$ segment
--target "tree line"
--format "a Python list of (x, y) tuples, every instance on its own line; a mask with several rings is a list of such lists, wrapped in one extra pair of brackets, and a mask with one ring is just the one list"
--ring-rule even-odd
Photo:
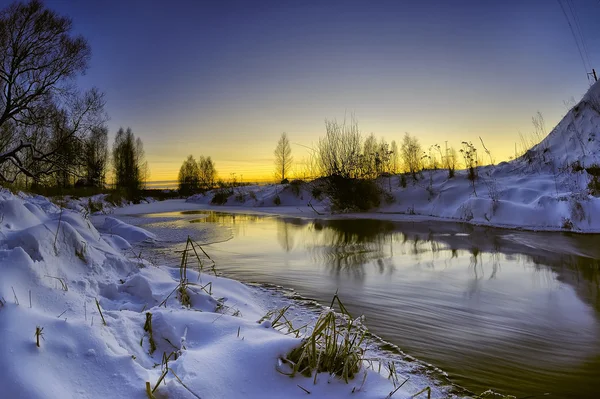
[(134, 196), (144, 183), (148, 173), (141, 139), (135, 137), (131, 129), (117, 131), (111, 155), (108, 148), (108, 133), (105, 95), (97, 88), (82, 91), (75, 83), (75, 79), (87, 70), (92, 51), (84, 37), (72, 34), (72, 20), (46, 8), (39, 0), (33, 0), (26, 3), (16, 2), (0, 11), (0, 181), (27, 187), (44, 186), (67, 187), (78, 185), (105, 187), (107, 175), (112, 174), (117, 188), (125, 190), (129, 196)]
[(364, 137), (357, 122), (354, 118), (349, 121), (325, 120), (325, 135), (319, 139), (315, 148), (309, 148), (309, 156), (292, 172), (294, 160), (288, 135), (283, 132), (274, 151), (275, 175), (276, 180), (287, 183), (293, 173), (296, 178), (312, 179), (323, 177), (338, 176), (355, 179), (375, 179), (379, 177), (407, 173), (418, 179), (418, 174), (427, 169), (447, 169), (450, 177), (454, 177), (454, 172), (459, 164), (458, 153), (454, 147), (442, 147), (435, 144), (424, 150), (417, 137), (408, 133), (404, 134), (399, 147), (394, 139), (389, 143), (382, 137), (378, 139), (373, 133)]

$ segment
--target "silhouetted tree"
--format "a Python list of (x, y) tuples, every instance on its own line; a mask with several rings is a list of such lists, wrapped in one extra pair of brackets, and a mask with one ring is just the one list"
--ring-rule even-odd
[(198, 192), (200, 188), (200, 169), (198, 164), (192, 155), (189, 155), (187, 159), (183, 163), (179, 170), (178, 179), (179, 191), (181, 195), (189, 195)]
[(339, 176), (343, 178), (355, 178), (360, 177), (361, 167), (361, 147), (362, 141), (357, 121), (353, 119), (348, 125), (345, 121), (342, 125), (336, 121), (325, 121), (326, 127), (326, 134), (324, 138), (320, 138), (317, 149), (317, 159), (319, 164), (319, 168), (325, 176)]
[(423, 152), (420, 144), (417, 138), (412, 136), (408, 133), (405, 133), (401, 146), (401, 157), (404, 163), (406, 170), (412, 174), (416, 180), (416, 173), (422, 169), (422, 154)]
[[(104, 105), (102, 97), (97, 91), (72, 100), (74, 93), (69, 83), (72, 78), (86, 70), (91, 53), (87, 42), (80, 36), (71, 36), (72, 20), (45, 8), (40, 1), (33, 0), (27, 3), (17, 2), (0, 11), (0, 132), (0, 180), (13, 181), (21, 174), (36, 179), (44, 175), (54, 174), (59, 164), (61, 147), (78, 134), (82, 133), (86, 118)], [(55, 136), (54, 144), (44, 148), (37, 147), (27, 133), (40, 133), (40, 130), (30, 129), (31, 126), (46, 124), (49, 120), (48, 113), (53, 107), (64, 110), (67, 114), (60, 133)]]
[(388, 143), (386, 142), (384, 138), (381, 138), (379, 143), (377, 146), (375, 154), (375, 165), (376, 175), (379, 176), (385, 173), (390, 173), (391, 168), (391, 164), (390, 164), (392, 152), (390, 151)]
[(206, 157), (200, 155), (198, 162), (199, 172), (199, 176), (200, 188), (205, 190), (212, 189), (215, 185), (217, 173), (215, 165), (210, 156)]
[(143, 145), (141, 139), (136, 139), (131, 129), (124, 130), (120, 128), (116, 135), (112, 153), (112, 158), (116, 188), (124, 190), (127, 196), (132, 199), (138, 195), (144, 184), (147, 165), (144, 159)]
[(376, 161), (377, 145), (377, 141), (375, 136), (372, 132), (365, 140), (363, 144), (363, 149), (361, 163), (361, 178), (372, 178), (376, 177), (377, 173)]
[(106, 171), (108, 159), (108, 129), (104, 126), (93, 128), (85, 143), (85, 153), (84, 157), (85, 161), (85, 176), (87, 184), (96, 187), (103, 187), (106, 179)]
[(292, 152), (289, 140), (286, 133), (282, 133), (282, 134), (274, 151), (275, 159), (276, 174), (277, 178), (283, 182), (286, 181), (293, 163), (293, 159)]

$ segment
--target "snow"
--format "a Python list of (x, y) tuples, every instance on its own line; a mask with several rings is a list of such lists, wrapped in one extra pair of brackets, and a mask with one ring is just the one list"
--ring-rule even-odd
[[(174, 354), (168, 363), (169, 371), (155, 393), (157, 397), (201, 398), (305, 398), (307, 389), (315, 398), (383, 398), (394, 389), (387, 379), (373, 370), (366, 370), (367, 380), (360, 390), (361, 381), (346, 383), (328, 375), (319, 375), (314, 385), (312, 378), (286, 376), (278, 371), (280, 358), (299, 345), (302, 340), (273, 329), (270, 322), (256, 323), (269, 309), (257, 290), (236, 281), (188, 269), (190, 309), (183, 306), (174, 293), (180, 282), (180, 270), (151, 264), (140, 257), (127, 257), (133, 243), (151, 244), (160, 237), (108, 215), (100, 231), (86, 217), (90, 199), (67, 198), (62, 208), (45, 198), (0, 190), (0, 358), (2, 398), (96, 398), (113, 397), (146, 398), (146, 382), (153, 386), (162, 374), (162, 354)], [(600, 200), (587, 188), (600, 161), (600, 144), (596, 137), (600, 130), (600, 84), (596, 84), (543, 141), (517, 160), (478, 169), (479, 178), (472, 184), (463, 170), (450, 179), (445, 170), (424, 171), (416, 182), (409, 176), (403, 188), (400, 176), (379, 179), (390, 200), (371, 212), (359, 214), (332, 214), (327, 199), (314, 199), (310, 184), (237, 187), (223, 206), (210, 205), (214, 192), (182, 199), (117, 208), (107, 205), (105, 196), (95, 196), (91, 201), (103, 204), (102, 213), (127, 214), (190, 210), (207, 208), (241, 212), (254, 212), (315, 218), (356, 217), (398, 220), (430, 219), (536, 230), (568, 230), (580, 232), (600, 232)], [(395, 393), (393, 398), (407, 398), (424, 387), (422, 378), (417, 376)], [(152, 313), (152, 329), (157, 349), (150, 355), (149, 335), (144, 329), (147, 313)], [(43, 328), (39, 348), (34, 341), (36, 326)], [(434, 397), (448, 397), (442, 391), (434, 389)]]
[[(164, 353), (173, 354), (168, 363), (169, 372), (155, 393), (155, 397), (190, 398), (198, 396), (204, 398), (304, 398), (307, 394), (299, 385), (311, 392), (311, 398), (385, 398), (393, 387), (386, 377), (368, 369), (365, 385), (352, 393), (362, 382), (362, 377), (347, 384), (329, 375), (319, 375), (315, 385), (313, 379), (299, 376), (291, 378), (278, 372), (280, 358), (301, 343), (300, 339), (274, 329), (268, 324), (256, 322), (269, 310), (258, 290), (236, 281), (189, 269), (187, 273), (191, 306), (184, 308), (174, 292), (180, 282), (180, 269), (151, 265), (138, 257), (127, 258), (122, 251), (133, 241), (143, 240), (150, 245), (156, 237), (141, 228), (132, 226), (112, 217), (107, 217), (101, 233), (79, 212), (58, 207), (42, 197), (17, 196), (0, 190), (0, 299), (0, 358), (2, 398), (146, 398), (146, 381), (153, 387), (162, 373), (161, 361)], [(406, 398), (420, 389), (416, 377), (394, 394), (393, 398)], [(157, 349), (150, 355), (149, 335), (144, 329), (147, 312), (152, 313), (152, 332)], [(38, 348), (34, 334), (37, 326), (43, 328)], [(200, 288), (210, 283), (210, 294)]]
[[(449, 178), (447, 170), (424, 170), (415, 181), (411, 175), (405, 175), (405, 188), (400, 176), (379, 178), (379, 185), (389, 198), (379, 208), (363, 213), (332, 212), (327, 201), (313, 198), (308, 184), (302, 185), (299, 192), (294, 192), (291, 185), (275, 185), (238, 188), (235, 194), (230, 196), (222, 209), (228, 211), (246, 211), (317, 218), (326, 217), (373, 218), (395, 220), (429, 219), (451, 221), (481, 225), (542, 231), (570, 231), (582, 233), (600, 233), (600, 202), (599, 193), (589, 189), (588, 185), (600, 171), (600, 83), (595, 83), (580, 102), (571, 109), (545, 139), (516, 160), (477, 168), (478, 177), (472, 185), (465, 170), (456, 171), (454, 178)], [(203, 208), (219, 209), (219, 205), (210, 205), (215, 191), (188, 197), (188, 203), (199, 204)], [(273, 199), (278, 193), (281, 200), (281, 206), (274, 206)], [(488, 157), (480, 147), (479, 156)], [(126, 212), (137, 211), (130, 208)], [(316, 208), (311, 210), (309, 203)]]
[(157, 239), (155, 235), (143, 229), (123, 222), (115, 218), (111, 217), (106, 217), (104, 223), (103, 230), (115, 235), (119, 236), (127, 241), (132, 242), (138, 242), (148, 240), (152, 240)]
[[(314, 198), (311, 192), (311, 188), (317, 184), (302, 182), (297, 184), (271, 184), (263, 186), (255, 185), (237, 187), (233, 188), (233, 192), (222, 205), (212, 205), (214, 206), (238, 209), (256, 209), (263, 213), (266, 212), (274, 214), (278, 214), (278, 209), (285, 209), (284, 214), (297, 213), (315, 213), (310, 206), (311, 206), (319, 212), (325, 211), (329, 205), (329, 201), (325, 198)], [(221, 190), (217, 189), (189, 197), (186, 202), (195, 204), (210, 205), (215, 194)], [(279, 205), (275, 202), (277, 197)]]

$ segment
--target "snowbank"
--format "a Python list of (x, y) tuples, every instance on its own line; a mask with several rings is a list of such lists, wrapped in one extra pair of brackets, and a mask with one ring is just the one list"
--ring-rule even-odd
[(236, 187), (232, 189), (215, 189), (202, 194), (197, 194), (188, 198), (186, 202), (207, 205), (214, 205), (213, 198), (221, 193), (224, 193), (224, 201), (216, 205), (222, 206), (246, 208), (299, 208), (303, 209), (312, 206), (316, 209), (321, 210), (326, 209), (329, 203), (327, 199), (323, 198), (319, 195), (315, 199), (315, 184), (297, 181), (290, 184), (272, 184), (263, 186), (253, 185)]
[[(299, 189), (291, 184), (236, 188), (223, 205), (229, 210), (242, 209), (253, 210), (258, 208), (267, 213), (302, 216), (296, 210), (307, 209), (308, 204), (314, 205), (317, 212), (304, 212), (307, 217), (368, 217), (398, 220), (411, 219), (415, 216), (490, 226), (546, 231), (571, 231), (583, 233), (600, 233), (600, 137), (600, 81), (592, 86), (580, 102), (572, 108), (544, 140), (518, 159), (496, 165), (477, 168), (478, 178), (473, 182), (469, 181), (466, 170), (458, 171), (452, 179), (446, 170), (422, 171), (414, 181), (413, 176), (381, 178), (379, 183), (387, 198), (378, 209), (373, 209), (370, 213), (333, 215), (326, 199), (316, 198), (310, 184), (302, 184)], [(187, 202), (218, 208), (210, 203), (215, 191), (190, 197)], [(279, 198), (280, 206), (274, 207), (275, 197)]]
[(106, 217), (104, 222), (103, 229), (109, 233), (119, 236), (127, 241), (132, 243), (137, 242), (148, 240), (155, 240), (157, 236), (143, 229), (123, 222), (115, 218), (111, 217)]
[[(137, 258), (128, 259), (120, 251), (130, 239), (151, 238), (149, 233), (111, 218), (104, 225), (119, 236), (101, 235), (92, 224), (78, 212), (59, 208), (40, 197), (20, 198), (0, 190), (0, 354), (2, 396), (9, 398), (147, 398), (146, 381), (153, 388), (164, 370), (169, 371), (155, 393), (156, 397), (183, 398), (304, 398), (307, 394), (299, 385), (311, 391), (311, 398), (385, 398), (393, 388), (387, 379), (369, 370), (365, 384), (359, 389), (362, 379), (347, 384), (326, 375), (318, 377), (316, 385), (311, 378), (290, 378), (278, 372), (278, 359), (300, 344), (300, 340), (257, 322), (267, 311), (257, 299), (255, 291), (236, 281), (187, 270), (190, 308), (183, 307), (175, 291), (180, 283), (180, 270), (152, 266)], [(419, 388), (409, 383), (394, 394), (394, 398), (407, 398)], [(167, 369), (161, 365), (164, 354), (170, 356)], [(33, 335), (38, 329), (39, 348)], [(151, 313), (150, 334), (147, 321)]]

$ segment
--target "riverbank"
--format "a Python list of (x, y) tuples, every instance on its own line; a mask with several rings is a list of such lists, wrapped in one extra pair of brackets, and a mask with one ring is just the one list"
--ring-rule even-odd
[[(0, 194), (1, 225), (0, 278), (0, 349), (4, 355), (0, 363), (5, 371), (0, 377), (4, 393), (11, 397), (43, 398), (54, 397), (114, 397), (147, 398), (146, 386), (150, 386), (156, 396), (217, 398), (240, 397), (304, 398), (309, 390), (312, 398), (353, 397), (376, 398), (386, 397), (395, 387), (385, 376), (363, 364), (361, 377), (346, 383), (323, 372), (314, 378), (285, 376), (286, 366), (279, 361), (302, 343), (301, 339), (273, 328), (270, 324), (256, 323), (270, 310), (253, 290), (237, 281), (212, 275), (207, 271), (187, 270), (187, 300), (174, 293), (182, 285), (181, 270), (152, 264), (123, 247), (141, 238), (150, 246), (154, 238), (151, 234), (141, 235), (142, 229), (112, 221), (107, 229), (118, 225), (118, 229), (102, 233), (78, 212), (60, 208), (42, 196), (21, 198), (3, 190)], [(394, 398), (407, 398), (424, 388), (410, 380), (394, 393)]]
[[(490, 388), (522, 397), (548, 393), (565, 399), (591, 397), (598, 387), (594, 374), (598, 370), (598, 342), (597, 284), (599, 251), (596, 244), (597, 236), (554, 233), (541, 233), (477, 227), (462, 223), (414, 221), (397, 223), (384, 220), (358, 219), (315, 219), (225, 212), (200, 209), (117, 216), (130, 223), (147, 229), (165, 239), (160, 243), (169, 253), (180, 249), (187, 235), (201, 243), (218, 265), (223, 275), (240, 281), (292, 288), (297, 296), (328, 304), (331, 300), (331, 293), (337, 291), (352, 314), (365, 314), (369, 330), (415, 357), (414, 366), (424, 361), (445, 370), (453, 382), (478, 393)], [(402, 364), (399, 370), (410, 370), (410, 365)], [(140, 247), (147, 257), (151, 248)]]

